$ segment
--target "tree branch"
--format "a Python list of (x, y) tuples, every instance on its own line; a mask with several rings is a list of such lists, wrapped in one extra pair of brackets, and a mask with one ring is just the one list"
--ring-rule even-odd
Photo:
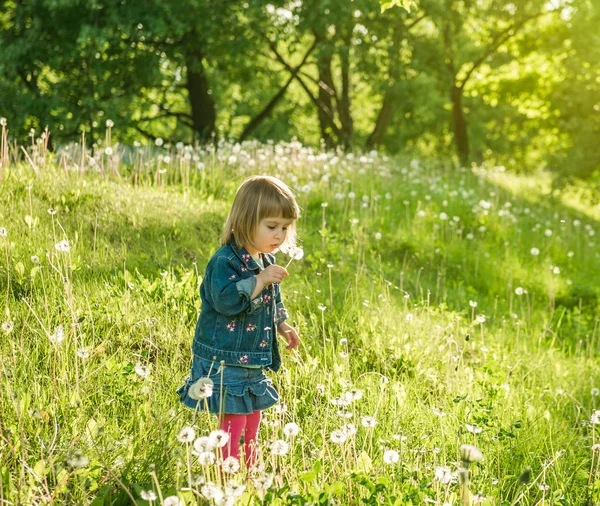
[(482, 53), (478, 59), (474, 61), (470, 69), (466, 72), (465, 76), (457, 87), (463, 89), (466, 84), (475, 70), (491, 55), (503, 44), (516, 35), (518, 31), (528, 22), (532, 20), (554, 11), (550, 11), (548, 12), (540, 12), (525, 18), (519, 22), (517, 22), (498, 33), (494, 38), (486, 50)]

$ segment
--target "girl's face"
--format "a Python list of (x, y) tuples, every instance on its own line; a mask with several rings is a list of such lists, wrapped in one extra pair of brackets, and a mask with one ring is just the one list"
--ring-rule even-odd
[(270, 253), (279, 247), (284, 241), (286, 237), (288, 228), (293, 220), (269, 217), (261, 220), (257, 228), (251, 248), (246, 248), (251, 254), (255, 255), (259, 252)]

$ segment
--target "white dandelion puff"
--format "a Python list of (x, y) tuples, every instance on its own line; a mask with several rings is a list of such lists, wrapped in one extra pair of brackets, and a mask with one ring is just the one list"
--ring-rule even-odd
[(296, 423), (292, 422), (288, 422), (284, 427), (283, 432), (285, 436), (290, 437), (294, 437), (298, 435), (300, 431), (299, 427)]
[(142, 499), (146, 501), (154, 501), (158, 498), (157, 497), (156, 493), (152, 490), (142, 490), (140, 493), (141, 500)]
[(283, 456), (287, 454), (289, 450), (289, 446), (287, 442), (283, 440), (277, 440), (273, 442), (271, 446), (271, 450), (274, 455)]
[(238, 472), (240, 468), (240, 464), (239, 460), (235, 457), (233, 456), (228, 456), (223, 462), (223, 471), (229, 474), (234, 474)]
[(209, 397), (213, 395), (214, 382), (209, 378), (199, 378), (195, 383), (191, 385), (188, 391), (188, 396), (192, 399), (197, 400), (204, 399)]
[(341, 430), (333, 430), (330, 435), (330, 439), (333, 443), (340, 444), (341, 444), (345, 442), (347, 438), (347, 436), (345, 432)]
[(181, 500), (180, 500), (178, 496), (167, 496), (163, 501), (162, 505), (165, 506), (183, 506), (183, 504)]
[(139, 376), (144, 379), (149, 377), (151, 373), (151, 369), (149, 367), (138, 362), (135, 366), (134, 369), (135, 373)]
[(398, 462), (399, 460), (399, 455), (397, 451), (391, 449), (386, 451), (385, 451), (383, 455), (383, 459), (384, 463), (389, 464), (394, 464)]
[(443, 467), (439, 466), (435, 468), (435, 475), (434, 473), (435, 479), (436, 479), (443, 484), (447, 484), (451, 482), (452, 478), (452, 473), (450, 469), (446, 467)]
[(4, 332), (8, 334), (9, 333), (14, 329), (14, 323), (11, 321), (6, 321), (2, 323), (1, 327)]
[(203, 452), (207, 452), (213, 449), (214, 447), (209, 437), (205, 436), (201, 436), (195, 440), (193, 445), (195, 450), (198, 454)]
[(363, 416), (361, 420), (361, 424), (366, 428), (374, 428), (377, 423), (376, 419), (374, 417), (370, 416)]
[(190, 443), (194, 441), (196, 435), (195, 431), (192, 427), (188, 426), (184, 427), (184, 429), (183, 427), (177, 436), (177, 439), (181, 442), (186, 443)]
[(60, 252), (67, 253), (70, 251), (71, 247), (68, 241), (67, 240), (63, 240), (56, 244), (55, 245), (55, 249)]
[(222, 430), (214, 430), (209, 435), (209, 440), (212, 447), (220, 448), (225, 446), (228, 442), (230, 438), (229, 434)]

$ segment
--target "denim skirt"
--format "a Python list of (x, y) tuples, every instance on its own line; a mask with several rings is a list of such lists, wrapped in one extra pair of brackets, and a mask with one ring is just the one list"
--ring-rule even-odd
[[(276, 404), (280, 398), (271, 381), (264, 373), (263, 368), (251, 368), (236, 366), (220, 365), (220, 363), (208, 361), (194, 354), (190, 375), (182, 387), (177, 390), (181, 403), (192, 409), (205, 410), (207, 405), (211, 414), (250, 414), (258, 410), (263, 410)], [(190, 387), (201, 378), (210, 378), (214, 384), (212, 395), (204, 399), (197, 400), (189, 396)]]

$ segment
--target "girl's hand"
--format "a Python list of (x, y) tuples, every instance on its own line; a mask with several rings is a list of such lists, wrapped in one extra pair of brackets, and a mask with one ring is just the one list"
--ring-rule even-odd
[(260, 284), (261, 288), (268, 286), (274, 283), (280, 283), (284, 277), (289, 275), (288, 271), (284, 267), (277, 265), (270, 265), (262, 271), (256, 276), (257, 280), (257, 284)]
[(297, 331), (292, 327), (285, 322), (280, 323), (277, 328), (279, 333), (285, 338), (288, 343), (287, 349), (289, 350), (297, 348), (299, 343), (299, 337)]

